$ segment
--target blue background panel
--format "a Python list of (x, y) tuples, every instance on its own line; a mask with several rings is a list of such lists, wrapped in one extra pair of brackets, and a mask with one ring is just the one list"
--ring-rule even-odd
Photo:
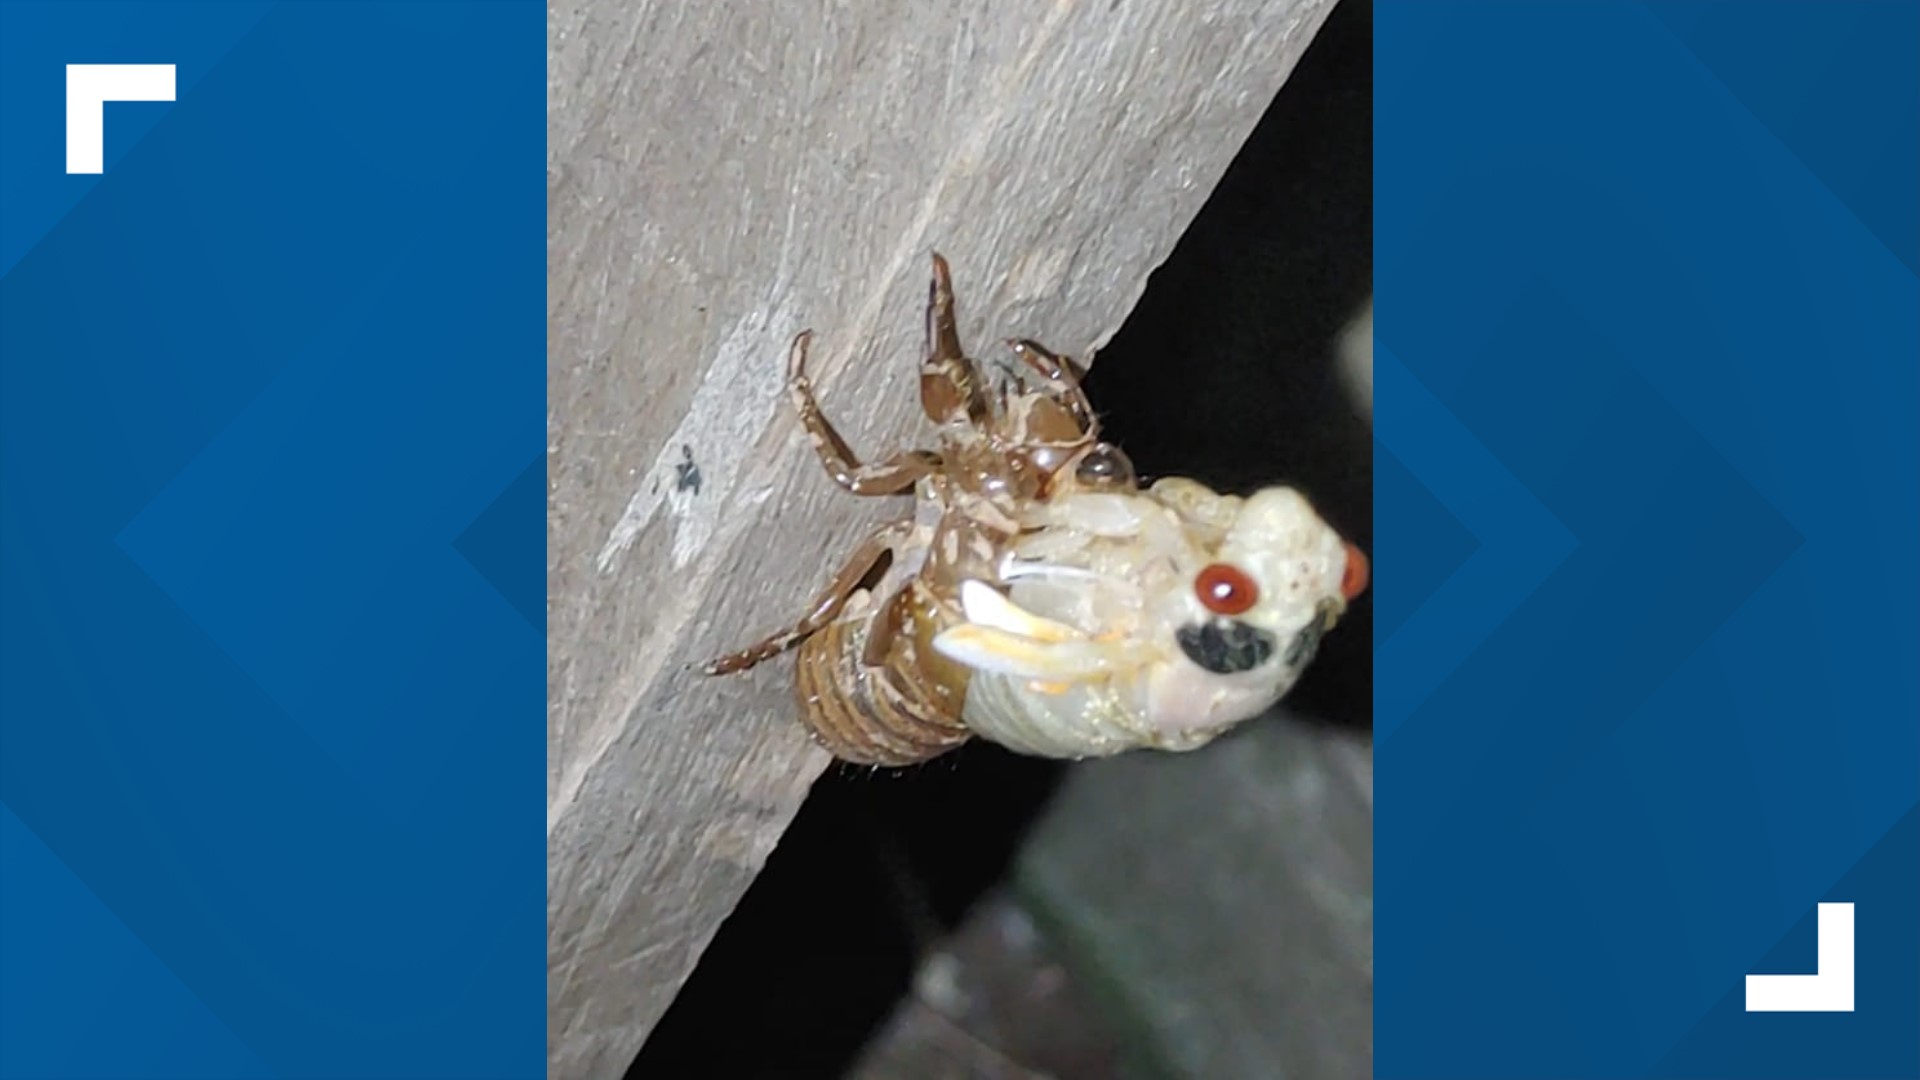
[[(0, 1077), (532, 1077), (545, 1074), (544, 634), (545, 12), (536, 1), (0, 5)], [(107, 104), (104, 175), (64, 174), (64, 68), (67, 63), (175, 63), (175, 102)]]
[[(1920, 3), (1458, 3), (1381, 0), (1376, 4), (1377, 591), (1376, 1062), (1381, 1077), (1920, 1077), (1920, 387)], [(1746, 1014), (1744, 976), (1813, 972), (1816, 903), (1857, 904), (1857, 1012), (1831, 1015)]]

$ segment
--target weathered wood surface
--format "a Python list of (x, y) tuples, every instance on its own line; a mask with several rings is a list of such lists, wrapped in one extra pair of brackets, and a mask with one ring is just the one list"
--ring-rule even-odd
[(1015, 869), (1015, 892), (1038, 915), (1078, 978), (1106, 989), (1104, 1017), (1114, 1030), (1128, 1033), (1154, 1074), (1194, 1080), (1259, 1076), (1287, 1080), (1345, 1080), (1373, 1073), (1373, 758), (1370, 738), (1270, 717), (1238, 729), (1201, 755), (1128, 755), (1076, 769), (1023, 848)]
[(1118, 326), (1324, 19), (1332, 0), (1208, 0), (1182, 5), (1070, 0), (1041, 4), (963, 0), (766, 5), (556, 0), (549, 12), (549, 1071), (556, 1077), (618, 1076), (767, 855), (825, 761), (794, 724), (785, 663), (719, 682), (683, 669), (790, 619), (861, 532), (899, 506), (842, 495), (823, 478), (785, 408), (780, 379), (787, 341), (803, 326), (817, 329), (813, 370), (829, 411), (857, 447), (876, 454), (920, 435), (913, 384), (929, 250), (939, 248), (955, 265), (962, 332), (977, 351), (1014, 332), (1075, 353), (1104, 341)]

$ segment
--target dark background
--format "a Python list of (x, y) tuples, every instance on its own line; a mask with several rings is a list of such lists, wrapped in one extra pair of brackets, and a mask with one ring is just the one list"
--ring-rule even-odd
[[(1338, 379), (1331, 357), (1334, 338), (1372, 292), (1372, 11), (1366, 0), (1342, 0), (1116, 339), (1100, 353), (1087, 384), (1108, 438), (1125, 448), (1143, 476), (1186, 475), (1237, 493), (1277, 481), (1303, 488), (1335, 528), (1371, 552), (1371, 434)], [(630, 1070), (629, 1077), (838, 1076), (908, 989), (917, 958), (955, 926), (970, 904), (995, 883), (1067, 765), (1020, 757), (977, 743), (914, 770), (874, 771), (836, 765), (819, 781), (756, 882), (721, 930)], [(1290, 711), (1330, 724), (1366, 729), (1372, 714), (1372, 607), (1369, 593), (1358, 601), (1287, 701)]]

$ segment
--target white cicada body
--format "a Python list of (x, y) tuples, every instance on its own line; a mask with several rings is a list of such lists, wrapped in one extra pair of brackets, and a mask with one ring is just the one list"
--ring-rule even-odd
[(1367, 576), (1365, 559), (1326, 524), (1298, 492), (1271, 487), (1246, 498), (1219, 495), (1188, 479), (1166, 479), (1144, 492), (1070, 494), (1035, 510), (1035, 528), (1011, 544), (999, 570), (1005, 592), (977, 579), (961, 585), (965, 620), (934, 639), (937, 651), (973, 669), (962, 718), (974, 733), (1022, 752), (1051, 757), (1103, 756), (1137, 748), (1191, 750), (1270, 707), (1292, 687)]

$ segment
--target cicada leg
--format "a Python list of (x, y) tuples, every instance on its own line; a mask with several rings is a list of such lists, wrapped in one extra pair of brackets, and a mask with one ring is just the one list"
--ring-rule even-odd
[(1084, 375), (1069, 358), (1055, 355), (1038, 343), (1023, 339), (1010, 339), (1006, 343), (1026, 365), (1040, 376), (1052, 397), (1068, 411), (1082, 434), (1092, 434), (1096, 425), (1095, 413), (1080, 382)]
[(965, 355), (957, 331), (949, 268), (945, 259), (936, 252), (932, 256), (933, 272), (926, 315), (926, 332), (924, 354), (920, 372), (922, 405), (927, 416), (936, 423), (964, 420), (982, 428), (992, 420), (983, 380), (976, 366)]
[(701, 669), (706, 675), (724, 675), (747, 670), (797, 645), (829, 623), (842, 612), (853, 596), (863, 588), (871, 587), (878, 575), (884, 572), (895, 550), (911, 532), (909, 523), (897, 523), (879, 529), (868, 537), (847, 561), (831, 583), (815, 598), (809, 612), (793, 626), (746, 648), (711, 661)]
[(927, 451), (907, 451), (877, 464), (863, 464), (821, 410), (805, 372), (806, 361), (811, 332), (803, 332), (794, 339), (789, 358), (788, 383), (790, 397), (824, 467), (838, 485), (856, 495), (894, 495), (910, 490), (918, 480), (940, 468), (940, 456)]
[(961, 583), (961, 601), (966, 620), (942, 631), (932, 642), (935, 651), (970, 668), (1042, 681), (1054, 693), (1063, 685), (1090, 678), (1137, 669), (1153, 661), (1151, 649), (1140, 642), (1113, 635), (1092, 636), (1074, 627), (1040, 616), (1017, 605), (1000, 591), (976, 579)]

